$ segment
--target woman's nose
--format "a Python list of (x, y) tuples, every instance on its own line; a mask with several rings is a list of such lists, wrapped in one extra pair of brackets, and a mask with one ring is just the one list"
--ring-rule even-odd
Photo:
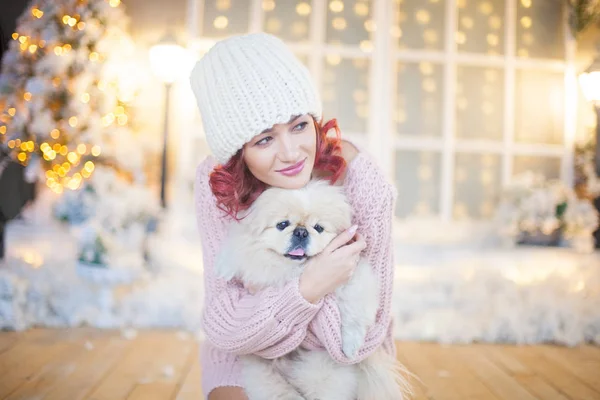
[(280, 143), (280, 147), (279, 152), (280, 156), (280, 160), (284, 162), (293, 162), (298, 161), (299, 153), (299, 146), (295, 143), (290, 134), (283, 134)]

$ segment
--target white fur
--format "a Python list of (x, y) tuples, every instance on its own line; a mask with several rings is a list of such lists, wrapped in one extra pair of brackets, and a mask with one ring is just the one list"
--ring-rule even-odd
[[(340, 187), (333, 186), (321, 181), (312, 181), (305, 188), (294, 190), (272, 188), (265, 191), (254, 203), (240, 223), (233, 223), (215, 262), (216, 273), (226, 279), (237, 278), (245, 284), (259, 289), (271, 286), (280, 287), (301, 274), (305, 260), (295, 260), (285, 257), (292, 243), (294, 227), (305, 227), (309, 233), (309, 239), (304, 252), (310, 257), (321, 252), (336, 235), (351, 225), (351, 209)], [(311, 400), (402, 400), (407, 385), (402, 375), (403, 371), (397, 361), (380, 349), (359, 364), (343, 365), (337, 363), (324, 351), (297, 350), (276, 360), (268, 360), (252, 355), (241, 357), (243, 384), (250, 400), (302, 399)], [(374, 323), (378, 307), (379, 293), (378, 280), (366, 259), (361, 258), (352, 277), (347, 284), (335, 290), (342, 320), (343, 352), (349, 357), (354, 357), (364, 342), (368, 327)], [(276, 228), (280, 221), (290, 221), (290, 226), (282, 231)], [(321, 225), (325, 230), (320, 233), (314, 230), (315, 224)]]

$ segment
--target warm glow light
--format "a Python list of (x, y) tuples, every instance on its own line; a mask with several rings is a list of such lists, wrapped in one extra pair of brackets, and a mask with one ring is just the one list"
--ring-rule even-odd
[(332, 25), (334, 29), (339, 30), (343, 30), (347, 27), (347, 23), (345, 19), (341, 17), (337, 17), (332, 20)]
[(29, 46), (29, 51), (31, 54), (35, 53), (37, 49), (37, 45), (32, 44), (32, 45)]
[(110, 4), (111, 7), (118, 7), (120, 4), (120, 0), (110, 0), (109, 4)]
[(18, 154), (18, 159), (19, 161), (24, 162), (25, 161), (27, 157), (26, 153), (25, 153), (22, 152)]
[(23, 96), (24, 100), (29, 101), (31, 100), (32, 96), (33, 95), (29, 92), (25, 92)]
[(60, 131), (57, 129), (53, 129), (50, 134), (53, 139), (58, 139), (58, 138), (60, 135)]
[(15, 33), (12, 34), (12, 36), (13, 40), (17, 40), (19, 38), (19, 34), (15, 32)]
[(354, 6), (354, 11), (356, 14), (357, 15), (363, 17), (368, 15), (369, 9), (367, 4), (363, 3), (356, 3)]
[(330, 2), (329, 7), (332, 12), (337, 13), (342, 12), (344, 8), (344, 5), (342, 1), (338, 0), (334, 0)]
[(83, 93), (81, 96), (81, 101), (84, 103), (88, 103), (90, 99), (90, 94), (88, 93)]
[(298, 3), (296, 7), (296, 11), (299, 15), (303, 16), (307, 16), (311, 11), (311, 7), (308, 3), (304, 2), (300, 2), (302, 3)]
[(154, 74), (164, 83), (172, 83), (183, 74), (183, 70), (187, 64), (187, 56), (185, 48), (174, 43), (165, 43), (163, 44), (158, 44), (151, 47), (149, 53), (151, 68)]
[(14, 116), (16, 112), (16, 109), (14, 108), (10, 108), (8, 109), (8, 113), (10, 116)]
[(96, 146), (93, 146), (91, 151), (93, 156), (97, 157), (101, 154), (101, 150), (99, 146), (98, 145), (94, 145)]
[(5, 134), (6, 132), (6, 126), (0, 126), (0, 134)]
[(274, 10), (276, 6), (275, 1), (271, 0), (263, 0), (262, 5), (263, 10), (268, 11), (272, 11)]
[(59, 46), (55, 46), (54, 49), (54, 53), (57, 55), (62, 55), (63, 51), (63, 48)]
[(77, 152), (83, 155), (84, 154), (86, 153), (86, 149), (87, 149), (85, 144), (79, 144), (77, 147)]
[(71, 127), (76, 127), (78, 122), (77, 117), (74, 116), (69, 118), (69, 122), (68, 122)]
[(99, 60), (99, 54), (96, 52), (91, 52), (89, 56), (89, 59), (94, 62)]
[(228, 18), (224, 16), (218, 16), (213, 22), (214, 27), (217, 29), (225, 29), (228, 25)]
[(579, 75), (579, 82), (583, 93), (586, 99), (591, 102), (600, 102), (600, 71), (592, 71), (590, 72), (586, 72)]
[(85, 22), (84, 22), (80, 21), (82, 22), (77, 23), (77, 27), (79, 30), (83, 30), (85, 27)]

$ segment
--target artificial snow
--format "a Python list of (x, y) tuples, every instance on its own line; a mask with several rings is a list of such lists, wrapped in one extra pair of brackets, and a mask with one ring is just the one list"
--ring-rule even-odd
[[(600, 343), (600, 253), (583, 254), (567, 248), (504, 247), (493, 235), (493, 229), (485, 225), (444, 225), (437, 221), (403, 221), (396, 226), (394, 298), (392, 306), (396, 339), (436, 341), (446, 343), (467, 343), (475, 341), (513, 343), (534, 343), (549, 342), (571, 345), (587, 342)], [(57, 223), (37, 225), (22, 221), (12, 221), (7, 228), (7, 257), (0, 266), (0, 329), (23, 330), (34, 326), (65, 327), (87, 325), (96, 327), (121, 329), (124, 337), (133, 338), (143, 328), (176, 328), (180, 339), (201, 338), (200, 319), (203, 302), (202, 261), (201, 247), (192, 218), (183, 215), (170, 217), (170, 222), (152, 239), (149, 266), (132, 274), (123, 274), (117, 269), (95, 270), (96, 277), (76, 262), (77, 249), (68, 230)], [(112, 280), (111, 276), (129, 278)]]

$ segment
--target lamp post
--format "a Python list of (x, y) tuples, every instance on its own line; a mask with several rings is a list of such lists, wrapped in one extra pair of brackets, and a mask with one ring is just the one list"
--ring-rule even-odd
[[(579, 82), (585, 97), (593, 106), (596, 113), (595, 148), (595, 173), (600, 177), (600, 53), (592, 63), (579, 77)], [(595, 242), (595, 247), (600, 249), (600, 227), (594, 232)], [(600, 196), (593, 200), (596, 209), (600, 211)]]
[(163, 142), (161, 172), (161, 187), (160, 191), (161, 207), (166, 208), (167, 159), (169, 119), (169, 114), (171, 91), (172, 85), (181, 74), (182, 68), (185, 64), (185, 49), (179, 45), (175, 37), (172, 33), (168, 33), (161, 38), (159, 42), (152, 46), (149, 51), (149, 58), (152, 71), (157, 78), (163, 83), (165, 99), (163, 134)]

